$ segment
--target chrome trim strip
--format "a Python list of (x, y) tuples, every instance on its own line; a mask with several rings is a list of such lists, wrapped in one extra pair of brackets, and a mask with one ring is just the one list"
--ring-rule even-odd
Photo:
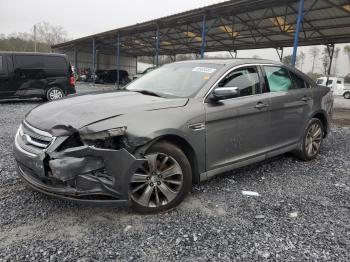
[(53, 136), (49, 133), (36, 128), (30, 125), (29, 123), (24, 120), (23, 122), (25, 125), (27, 127), (33, 131), (33, 132), (46, 137), (53, 138)]

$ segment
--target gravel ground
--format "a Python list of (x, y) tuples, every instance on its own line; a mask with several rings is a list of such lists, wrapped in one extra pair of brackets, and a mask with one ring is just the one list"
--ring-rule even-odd
[[(288, 155), (281, 156), (268, 161), (234, 171), (194, 187), (191, 195), (176, 209), (170, 212), (147, 216), (140, 216), (125, 208), (109, 208), (84, 206), (46, 196), (29, 190), (16, 174), (12, 154), (12, 145), (15, 132), (26, 112), (37, 105), (38, 101), (0, 102), (0, 261), (28, 261), (32, 260), (45, 261), (115, 261), (142, 260), (167, 261), (174, 260), (191, 261), (214, 260), (279, 260), (350, 261), (350, 255), (350, 127), (335, 127), (325, 141), (322, 152), (316, 160), (309, 162), (301, 162)], [(258, 192), (260, 196), (247, 196), (242, 194), (242, 190)]]

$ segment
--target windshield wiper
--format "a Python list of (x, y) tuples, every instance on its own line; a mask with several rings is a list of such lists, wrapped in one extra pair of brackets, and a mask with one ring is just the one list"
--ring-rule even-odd
[(130, 90), (128, 91), (136, 92), (146, 95), (154, 96), (158, 97), (162, 97), (162, 96), (154, 92), (147, 90)]

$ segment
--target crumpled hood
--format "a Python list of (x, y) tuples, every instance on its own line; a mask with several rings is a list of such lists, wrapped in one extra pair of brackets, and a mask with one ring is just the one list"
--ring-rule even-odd
[(90, 124), (121, 115), (138, 112), (155, 110), (185, 106), (188, 100), (187, 98), (168, 99), (131, 92), (123, 91), (125, 92), (114, 92), (95, 94), (90, 94), (68, 98), (47, 103), (35, 108), (26, 115), (26, 121), (31, 125), (46, 132), (52, 132), (53, 128), (60, 127), (66, 127), (70, 129), (79, 129)]

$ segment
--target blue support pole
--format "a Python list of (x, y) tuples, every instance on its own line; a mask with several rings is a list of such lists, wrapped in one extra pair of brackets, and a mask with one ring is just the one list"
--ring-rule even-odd
[(74, 46), (74, 62), (75, 60), (74, 65), (75, 68), (74, 72), (76, 78), (78, 74), (78, 53), (77, 46)]
[(92, 38), (92, 50), (93, 48), (92, 53), (92, 71), (93, 83), (95, 83), (95, 79), (96, 67), (96, 47), (95, 40), (96, 39)]
[(201, 59), (205, 58), (204, 57), (205, 48), (206, 42), (206, 17), (207, 16), (203, 15), (202, 28), (202, 37), (201, 52)]
[(116, 58), (117, 75), (117, 80), (116, 84), (118, 88), (119, 87), (120, 81), (120, 34), (121, 33), (117, 32), (117, 41)]
[(294, 38), (293, 52), (291, 62), (291, 64), (294, 68), (296, 63), (298, 45), (299, 41), (299, 36), (301, 27), (302, 19), (303, 21), (304, 4), (304, 0), (300, 0), (299, 4), (299, 8), (298, 12), (297, 23)]
[(160, 41), (159, 36), (159, 27), (157, 24), (156, 39), (156, 49), (155, 62), (157, 68), (159, 65), (159, 45)]

